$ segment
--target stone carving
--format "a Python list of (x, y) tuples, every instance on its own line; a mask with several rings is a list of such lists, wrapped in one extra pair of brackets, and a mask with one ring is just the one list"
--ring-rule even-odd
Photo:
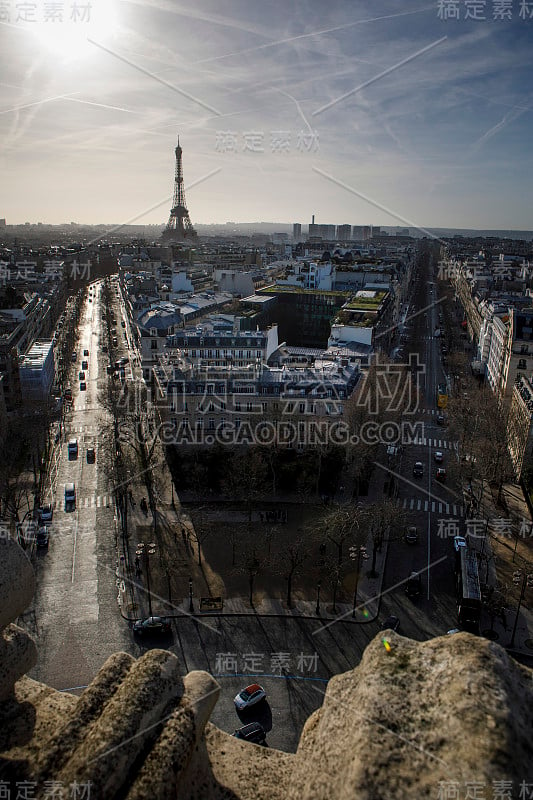
[(137, 660), (123, 652), (110, 657), (80, 698), (58, 692), (21, 675), (35, 663), (35, 649), (29, 637), (12, 623), (30, 601), (33, 589), (33, 573), (24, 553), (10, 539), (0, 543), (0, 624), (3, 632), (0, 647), (0, 781), (35, 783), (34, 796), (43, 800), (51, 780), (67, 785), (90, 783), (90, 799), (165, 800), (357, 800), (437, 798), (440, 782), (458, 781), (460, 798), (465, 796), (468, 782), (477, 781), (491, 790), (493, 781), (511, 781), (516, 798), (522, 781), (533, 784), (532, 672), (511, 659), (502, 647), (466, 633), (419, 643), (387, 631), (387, 648), (379, 635), (370, 643), (356, 669), (330, 680), (322, 707), (307, 720), (295, 755), (241, 742), (213, 726), (208, 720), (220, 691), (217, 682), (204, 671), (181, 676), (178, 659), (169, 651), (151, 650)]

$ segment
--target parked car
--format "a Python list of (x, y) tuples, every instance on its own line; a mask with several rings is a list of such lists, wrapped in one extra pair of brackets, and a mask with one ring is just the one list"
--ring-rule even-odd
[(442, 463), (444, 459), (443, 453), (440, 451), (435, 451), (434, 458), (436, 463)]
[(44, 504), (39, 510), (38, 514), (39, 518), (39, 522), (48, 522), (52, 521), (53, 515), (53, 508), (51, 504)]
[(116, 347), (118, 346), (118, 340), (116, 336), (114, 336), (112, 342), (113, 340), (113, 346)]
[(88, 447), (86, 451), (86, 457), (87, 463), (94, 463), (95, 461), (95, 448), (93, 447)]
[(83, 354), (85, 357), (89, 357), (89, 351), (88, 349), (84, 349)]
[(438, 467), (436, 471), (436, 480), (440, 482), (444, 482), (446, 479), (446, 469), (442, 467)]
[(44, 548), (48, 547), (49, 543), (49, 534), (47, 526), (43, 526), (38, 529), (36, 536), (36, 546), (39, 548)]
[(75, 362), (77, 359), (77, 352), (75, 351), (73, 351), (71, 357), (72, 362)]
[(69, 459), (76, 459), (78, 455), (78, 443), (77, 439), (71, 439), (68, 443), (68, 455)]
[(83, 362), (82, 360), (82, 370), (88, 370), (88, 363), (85, 359)]
[(134, 633), (140, 636), (155, 634), (160, 635), (168, 634), (171, 630), (171, 624), (169, 619), (165, 617), (155, 616), (151, 616), (141, 620), (139, 620), (134, 623), (133, 628)]
[(398, 617), (394, 615), (389, 615), (383, 622), (381, 626), (381, 630), (386, 630), (391, 629), (394, 631), (398, 631), (400, 627), (400, 621)]
[(252, 684), (248, 686), (235, 696), (234, 701), (237, 710), (244, 710), (262, 701), (266, 698), (266, 691), (258, 684)]
[(252, 722), (236, 730), (232, 735), (236, 738), (262, 745), (266, 745), (266, 733), (262, 725), (258, 722)]
[(80, 391), (86, 391), (86, 383), (87, 382), (84, 381), (80, 382)]
[(75, 510), (76, 504), (76, 497), (75, 484), (71, 482), (66, 484), (65, 485), (65, 510)]
[(419, 597), (421, 593), (422, 589), (422, 583), (420, 574), (416, 572), (412, 572), (409, 577), (406, 584), (406, 592), (407, 596), (411, 599), (415, 599)]
[(424, 473), (424, 470), (422, 462), (418, 461), (414, 464), (413, 471), (413, 476), (416, 477), (422, 477)]
[(419, 536), (418, 530), (416, 526), (408, 526), (405, 531), (404, 536), (404, 541), (409, 544), (415, 544), (418, 542)]
[(80, 381), (84, 381), (86, 376), (84, 371), (80, 371), (79, 374), (79, 379)]

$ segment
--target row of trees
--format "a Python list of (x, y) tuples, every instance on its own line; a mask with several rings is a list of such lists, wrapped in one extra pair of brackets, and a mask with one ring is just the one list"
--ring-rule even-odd
[(252, 606), (256, 579), (262, 579), (268, 591), (273, 576), (282, 576), (285, 582), (287, 607), (292, 607), (295, 580), (305, 572), (307, 587), (320, 580), (329, 589), (334, 612), (339, 592), (348, 591), (346, 580), (348, 576), (357, 584), (362, 565), (361, 556), (366, 546), (371, 551), (364, 554), (363, 563), (369, 560), (368, 573), (372, 578), (377, 576), (376, 566), (377, 556), (384, 544), (402, 537), (406, 520), (404, 511), (391, 499), (383, 499), (371, 505), (351, 504), (317, 507), (313, 520), (294, 532), (277, 525), (262, 525), (260, 544), (250, 522), (242, 527), (233, 525), (228, 532), (227, 539), (221, 543), (221, 525), (206, 520), (203, 507), (193, 512), (195, 543), (197, 547), (198, 565), (202, 566), (202, 554), (211, 536), (217, 536), (217, 549), (226, 545), (231, 548), (231, 565), (234, 572), (248, 577), (249, 601)]

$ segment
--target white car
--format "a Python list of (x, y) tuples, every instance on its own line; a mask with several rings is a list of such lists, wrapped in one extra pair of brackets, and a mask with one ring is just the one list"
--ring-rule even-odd
[(258, 684), (251, 684), (244, 689), (233, 699), (237, 710), (244, 710), (260, 702), (266, 698), (266, 691)]
[(442, 463), (444, 459), (443, 453), (440, 451), (436, 451), (434, 455), (435, 461), (435, 462), (440, 463)]

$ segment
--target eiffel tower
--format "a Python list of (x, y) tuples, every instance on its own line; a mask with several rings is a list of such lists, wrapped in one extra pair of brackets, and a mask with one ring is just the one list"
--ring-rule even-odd
[(197, 234), (193, 227), (186, 204), (184, 187), (183, 182), (182, 157), (182, 149), (179, 143), (179, 136), (178, 143), (175, 149), (175, 155), (176, 159), (174, 189), (172, 206), (168, 223), (162, 235), (162, 241), (169, 244), (178, 243), (187, 240), (197, 238)]

